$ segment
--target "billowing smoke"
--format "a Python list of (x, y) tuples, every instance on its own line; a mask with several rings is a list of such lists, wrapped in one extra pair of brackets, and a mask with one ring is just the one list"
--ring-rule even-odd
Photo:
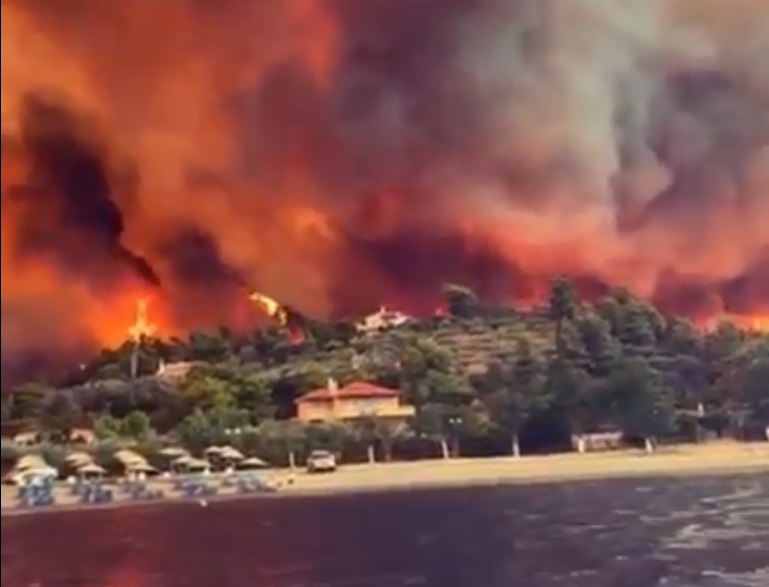
[(2, 0), (2, 347), (121, 340), (136, 296), (152, 292), (165, 330), (182, 330), (222, 322), (237, 326), (254, 319), (244, 292), (252, 286), (311, 315), (345, 314), (392, 302), (416, 310), (431, 307), (443, 281), (463, 281), (491, 299), (533, 301), (541, 297), (553, 275), (570, 274), (587, 296), (622, 284), (672, 310), (702, 319), (724, 313), (749, 316), (769, 313), (769, 5), (763, 0), (242, 0), (151, 2), (106, 2), (94, 0)]

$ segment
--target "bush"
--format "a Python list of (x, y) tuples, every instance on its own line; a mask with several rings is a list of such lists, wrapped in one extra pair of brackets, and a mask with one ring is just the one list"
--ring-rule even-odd
[(21, 451), (19, 447), (12, 442), (3, 440), (2, 443), (2, 469), (4, 470), (13, 468), (21, 455)]
[(89, 452), (93, 457), (95, 462), (108, 470), (113, 467), (115, 463), (114, 455), (121, 448), (118, 442), (114, 440), (104, 440), (98, 442), (90, 448)]
[(157, 437), (151, 436), (137, 442), (132, 446), (133, 450), (142, 456), (145, 457), (150, 464), (156, 467), (163, 464), (164, 460), (160, 454), (163, 446)]
[(63, 447), (59, 445), (45, 443), (41, 445), (39, 450), (42, 457), (48, 465), (59, 470), (64, 466), (67, 454), (67, 450)]

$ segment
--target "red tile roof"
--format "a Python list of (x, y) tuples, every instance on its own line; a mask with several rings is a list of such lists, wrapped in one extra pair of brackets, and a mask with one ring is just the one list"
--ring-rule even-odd
[(327, 387), (313, 390), (301, 396), (296, 400), (300, 402), (309, 401), (320, 401), (329, 400), (336, 396), (337, 399), (356, 399), (379, 398), (391, 398), (400, 396), (400, 392), (396, 390), (378, 386), (364, 382), (357, 381), (340, 388), (335, 393)]

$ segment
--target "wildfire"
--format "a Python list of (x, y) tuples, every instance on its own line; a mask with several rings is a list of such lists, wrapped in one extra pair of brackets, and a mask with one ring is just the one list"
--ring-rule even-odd
[(133, 323), (127, 330), (129, 337), (135, 342), (140, 342), (142, 338), (151, 336), (157, 332), (157, 327), (149, 321), (148, 310), (149, 302), (148, 298), (140, 298), (136, 303), (136, 308), (135, 319)]
[(270, 317), (277, 321), (281, 327), (286, 327), (288, 323), (288, 317), (285, 308), (277, 301), (263, 294), (256, 292), (254, 292), (249, 295), (249, 299), (254, 302)]
[(712, 330), (721, 323), (731, 323), (743, 330), (751, 330), (757, 332), (765, 332), (769, 333), (769, 315), (763, 314), (759, 314), (746, 316), (727, 314), (723, 314), (711, 319), (704, 323), (705, 330)]
[[(214, 14), (207, 2), (1, 1), (2, 63), (1, 249), (3, 358), (47, 347), (114, 346), (149, 334), (178, 335), (222, 325), (242, 332), (264, 315), (294, 341), (313, 332), (309, 320), (361, 315), (384, 298), (411, 315), (429, 316), (446, 281), (468, 285), (487, 303), (508, 303), (524, 311), (546, 302), (553, 276), (572, 278), (581, 297), (591, 303), (619, 285), (668, 314), (681, 314), (706, 329), (722, 318), (747, 329), (769, 332), (769, 241), (764, 225), (769, 213), (769, 94), (760, 50), (769, 2), (707, 2), (707, 10), (694, 1), (561, 3), (524, 28), (520, 20), (537, 0), (454, 3), (426, 2), (220, 1)], [(242, 287), (247, 280), (281, 299), (290, 288), (290, 306)], [(519, 54), (515, 69), (507, 66), (510, 46), (537, 47)]]
[(769, 314), (764, 316), (759, 316), (754, 318), (752, 326), (753, 330), (764, 332), (769, 332)]
[(305, 341), (305, 334), (303, 329), (300, 325), (296, 324), (296, 320), (291, 320), (292, 315), (296, 318), (297, 314), (290, 314), (289, 310), (283, 305), (274, 299), (258, 292), (254, 292), (249, 295), (249, 299), (259, 305), (262, 310), (279, 324), (281, 328), (286, 328), (288, 339), (291, 344), (299, 344)]

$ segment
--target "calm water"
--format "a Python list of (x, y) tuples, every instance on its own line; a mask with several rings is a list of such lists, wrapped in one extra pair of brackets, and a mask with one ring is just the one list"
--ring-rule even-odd
[(402, 586), (465, 587), (557, 586), (580, 587), (714, 586), (769, 587), (769, 474), (716, 479), (606, 481), (520, 487), (505, 487), (303, 498), (283, 498), (211, 504), (208, 508), (187, 504), (4, 518), (2, 522), (2, 587), (397, 587)]

